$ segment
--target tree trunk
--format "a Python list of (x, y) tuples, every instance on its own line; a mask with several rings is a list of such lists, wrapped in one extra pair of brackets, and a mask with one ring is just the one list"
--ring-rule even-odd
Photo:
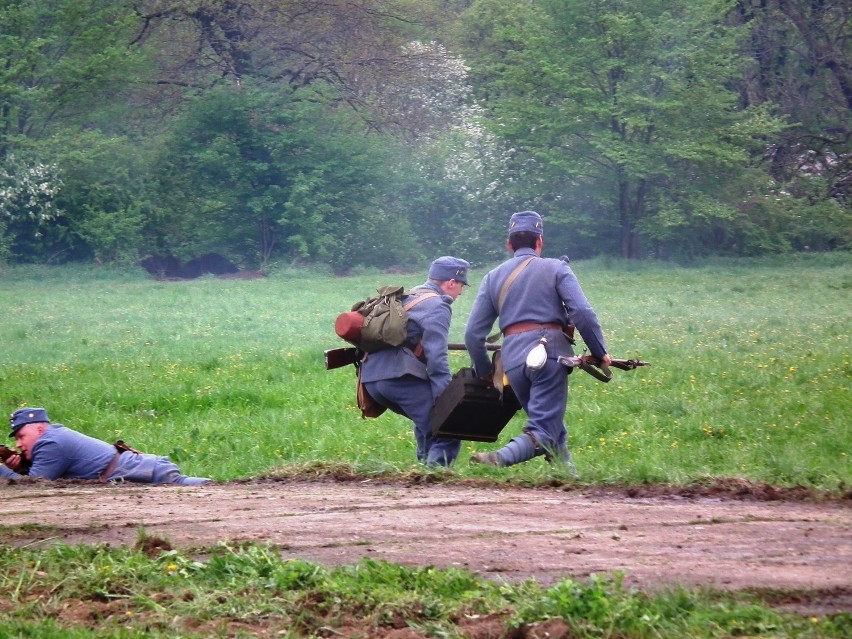
[(620, 238), (620, 254), (622, 258), (629, 259), (638, 259), (638, 239), (635, 228), (634, 220), (638, 219), (636, 212), (631, 204), (628, 181), (624, 180), (619, 185), (619, 216)]

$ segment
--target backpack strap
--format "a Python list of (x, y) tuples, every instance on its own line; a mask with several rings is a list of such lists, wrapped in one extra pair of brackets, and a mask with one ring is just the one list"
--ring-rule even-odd
[(409, 302), (403, 306), (404, 311), (408, 311), (415, 306), (421, 302), (433, 297), (438, 297), (439, 295), (432, 291), (425, 291), (421, 293), (410, 292), (407, 294), (416, 296), (415, 299)]
[[(531, 256), (517, 265), (504, 282), (499, 294), (497, 304), (497, 309), (499, 315), (508, 293), (508, 290), (520, 274), (537, 256)], [(494, 343), (501, 335), (501, 331), (499, 331), (486, 338), (486, 343)]]
[[(429, 291), (427, 290), (420, 293), (408, 292), (411, 295), (417, 296), (412, 300), (403, 306), (404, 311), (408, 311), (415, 306), (424, 300), (440, 296), (433, 291)], [(423, 355), (424, 351), (421, 340), (417, 344), (412, 351), (416, 358), (423, 361)]]

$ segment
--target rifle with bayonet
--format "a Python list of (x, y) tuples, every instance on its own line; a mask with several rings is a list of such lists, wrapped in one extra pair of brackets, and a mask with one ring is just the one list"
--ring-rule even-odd
[(26, 474), (31, 466), (30, 460), (29, 462), (20, 451), (10, 448), (0, 443), (0, 462), (4, 463), (10, 458), (17, 455), (20, 456), (21, 460), (17, 468), (12, 470), (20, 474)]

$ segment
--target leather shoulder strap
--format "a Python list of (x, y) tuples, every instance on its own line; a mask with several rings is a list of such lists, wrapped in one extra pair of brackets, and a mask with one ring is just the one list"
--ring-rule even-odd
[[(503, 304), (507, 296), (509, 288), (520, 274), (535, 258), (535, 256), (531, 256), (518, 265), (510, 274), (504, 282), (499, 294), (497, 304), (498, 315), (501, 312)], [(494, 343), (501, 337), (501, 330), (485, 338), (487, 343)]]
[[(409, 293), (412, 295), (416, 295), (415, 299), (405, 304), (403, 308), (406, 312), (422, 301), (435, 297), (440, 296), (433, 291), (425, 291), (421, 293)], [(413, 350), (414, 356), (422, 361), (426, 361), (423, 358), (424, 351), (421, 339), (417, 344)]]
[(519, 275), (535, 258), (535, 256), (531, 256), (519, 264), (510, 274), (505, 281), (500, 292), (497, 303), (497, 311), (500, 312), (507, 296), (509, 289)]
[(411, 294), (417, 296), (402, 307), (406, 312), (421, 302), (429, 298), (438, 297), (438, 294), (432, 291), (427, 291), (420, 293), (411, 293)]

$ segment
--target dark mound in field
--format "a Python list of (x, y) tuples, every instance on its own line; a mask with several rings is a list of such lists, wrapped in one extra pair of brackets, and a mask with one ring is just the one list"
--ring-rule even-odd
[(257, 279), (264, 276), (258, 271), (242, 270), (222, 255), (215, 253), (208, 253), (192, 259), (182, 265), (178, 258), (168, 255), (151, 255), (142, 260), (140, 264), (151, 276), (158, 280), (173, 281), (192, 279), (211, 274), (224, 279)]

